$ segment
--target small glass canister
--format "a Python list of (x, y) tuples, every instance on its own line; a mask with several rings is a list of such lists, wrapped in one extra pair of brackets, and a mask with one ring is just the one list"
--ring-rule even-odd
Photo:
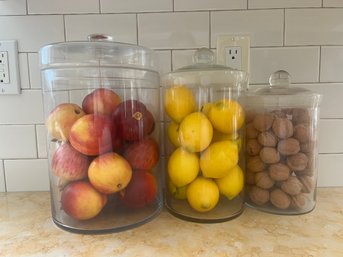
[(314, 209), (316, 200), (317, 158), (317, 147), (319, 108), (321, 96), (303, 88), (290, 86), (290, 75), (285, 71), (280, 70), (272, 74), (269, 80), (271, 86), (248, 93), (244, 101), (244, 106), (247, 112), (246, 137), (246, 201), (248, 205), (267, 212), (279, 214), (301, 214), (309, 212)]
[(101, 233), (121, 231), (140, 225), (150, 220), (159, 213), (163, 205), (160, 167), (159, 162), (159, 139), (160, 82), (153, 51), (140, 46), (113, 42), (110, 37), (102, 35), (90, 35), (88, 41), (58, 43), (45, 46), (40, 50), (40, 64), (43, 90), (44, 108), (48, 133), (47, 139), (51, 195), (52, 215), (53, 221), (60, 227), (74, 232), (85, 233)]
[(198, 222), (222, 222), (236, 217), (243, 211), (244, 201), (243, 191), (244, 183), (242, 144), (245, 113), (239, 101), (241, 91), (247, 87), (247, 74), (242, 71), (234, 70), (228, 67), (214, 64), (214, 53), (205, 47), (195, 52), (193, 65), (184, 67), (166, 75), (162, 78), (163, 94), (163, 102), (165, 126), (166, 174), (166, 207), (174, 215), (183, 219)]

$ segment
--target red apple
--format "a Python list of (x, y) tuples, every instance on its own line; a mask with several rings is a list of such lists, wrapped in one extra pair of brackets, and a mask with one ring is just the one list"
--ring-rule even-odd
[(87, 177), (88, 169), (90, 162), (89, 157), (82, 154), (76, 150), (68, 143), (64, 143), (57, 149), (52, 158), (51, 164), (53, 173), (59, 177), (63, 180), (70, 181), (74, 181), (82, 179)]
[(129, 145), (124, 154), (124, 157), (128, 160), (131, 165), (133, 169), (142, 170), (149, 170), (153, 168), (155, 166), (159, 159), (159, 149), (158, 145), (154, 139), (152, 138), (145, 138), (145, 139), (138, 141), (135, 142), (130, 145)]
[(98, 192), (89, 182), (85, 181), (77, 181), (69, 184), (63, 189), (61, 197), (61, 201), (62, 209), (70, 216), (78, 220), (87, 220), (92, 218), (98, 215), (105, 205), (107, 201), (107, 196)]
[(119, 127), (122, 132), (123, 139), (130, 141), (134, 141), (137, 140), (142, 139), (153, 131), (154, 127), (154, 120), (153, 116), (149, 110), (147, 110), (146, 106), (142, 103), (136, 100), (127, 100), (127, 101), (120, 103), (117, 107), (113, 114), (113, 122), (119, 125)]
[(106, 116), (91, 114), (89, 114), (84, 116), (75, 122), (71, 129), (69, 137), (70, 142), (73, 147), (80, 152), (86, 155), (95, 156), (113, 150), (120, 147), (122, 143), (120, 135), (117, 135), (118, 131), (117, 131), (115, 126), (113, 126), (111, 119)]
[(157, 183), (155, 177), (150, 173), (146, 171), (133, 171), (132, 178), (128, 186), (124, 190), (120, 192), (121, 200), (127, 207), (132, 208), (140, 208), (145, 206), (151, 203), (155, 200), (157, 193)]
[(103, 193), (110, 194), (115, 193), (125, 188), (129, 183), (131, 179), (132, 175), (132, 169), (130, 165), (127, 160), (118, 154), (114, 153), (107, 153), (94, 159), (91, 163), (88, 170), (88, 175), (90, 182), (98, 191)]
[(91, 113), (98, 114), (107, 115), (111, 115), (121, 101), (120, 97), (115, 92), (110, 89), (104, 88), (100, 88), (95, 90), (91, 93), (86, 96), (83, 100), (82, 105), (83, 110), (88, 114), (93, 114)]
[(60, 140), (67, 141), (69, 136), (70, 130), (75, 121), (85, 115), (84, 111), (78, 105), (69, 103), (64, 103), (55, 107), (50, 113), (47, 119), (46, 123), (47, 129), (51, 136), (55, 139)]

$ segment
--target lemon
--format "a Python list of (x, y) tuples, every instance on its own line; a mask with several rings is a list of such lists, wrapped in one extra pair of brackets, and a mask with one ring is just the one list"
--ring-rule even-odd
[(242, 127), (244, 120), (245, 115), (243, 109), (239, 103), (233, 100), (227, 99), (223, 99), (215, 102), (212, 106), (209, 111), (208, 116), (214, 128), (223, 133), (232, 133), (236, 131)]
[(191, 153), (180, 147), (172, 153), (168, 161), (168, 174), (170, 179), (176, 187), (181, 187), (186, 185), (193, 181), (197, 176), (199, 172), (199, 158), (196, 153)]
[(190, 89), (183, 85), (176, 85), (178, 86), (173, 86), (165, 90), (164, 99), (164, 107), (166, 112), (171, 119), (180, 124), (183, 118), (194, 111), (196, 106), (196, 102), (192, 92)]
[(210, 122), (204, 114), (200, 112), (194, 112), (185, 117), (181, 123), (179, 127), (179, 139), (182, 146), (191, 152), (198, 152), (202, 151), (208, 147), (211, 142), (213, 135), (213, 128)]
[(171, 180), (168, 180), (168, 189), (171, 195), (176, 199), (183, 200), (187, 198), (186, 194), (187, 186), (187, 185), (181, 187), (177, 187), (173, 184)]
[(174, 146), (178, 147), (182, 146), (181, 145), (179, 141), (178, 128), (179, 130), (179, 124), (174, 122), (170, 122), (167, 128), (167, 134), (170, 141)]
[(220, 141), (229, 140), (233, 141), (239, 138), (239, 134), (235, 132), (231, 133), (224, 133), (217, 131), (219, 130), (214, 129), (213, 132), (213, 136), (212, 143)]
[(238, 162), (238, 145), (231, 141), (227, 140), (225, 141), (220, 141), (212, 144), (201, 154), (200, 161), (200, 166), (202, 173), (204, 177), (215, 178), (220, 178), (224, 177), (228, 174), (229, 170), (233, 168)]
[(192, 183), (188, 185), (187, 191), (186, 193), (188, 202), (192, 208), (199, 212), (206, 212), (212, 210), (217, 204), (219, 200), (219, 190), (217, 185), (212, 179), (201, 177), (197, 177)]
[(235, 167), (230, 170), (226, 176), (222, 178), (216, 179), (215, 180), (219, 188), (220, 193), (224, 195), (230, 200), (234, 198), (242, 191), (244, 183), (244, 175), (242, 170), (237, 164)]

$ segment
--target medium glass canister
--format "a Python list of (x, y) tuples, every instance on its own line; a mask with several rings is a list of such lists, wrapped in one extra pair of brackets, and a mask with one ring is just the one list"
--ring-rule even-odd
[(159, 79), (153, 51), (140, 46), (113, 42), (110, 37), (102, 35), (90, 35), (88, 41), (58, 43), (45, 46), (40, 49), (40, 64), (45, 117), (47, 132), (47, 141), (50, 181), (51, 203), (53, 221), (61, 228), (77, 233), (99, 233), (116, 232), (138, 226), (154, 218), (160, 211), (163, 205), (161, 179), (159, 142), (160, 142), (159, 119), (160, 102)]
[(279, 214), (301, 214), (309, 212), (314, 209), (316, 201), (316, 186), (318, 161), (318, 127), (320, 95), (303, 88), (290, 86), (290, 77), (287, 72), (281, 70), (272, 74), (269, 81), (271, 85), (254, 91), (250, 91), (244, 101), (247, 114), (246, 134), (246, 201), (248, 205), (263, 211)]
[(193, 65), (187, 66), (165, 75), (162, 79), (165, 134), (164, 138), (166, 159), (166, 181), (165, 200), (167, 209), (174, 215), (185, 220), (208, 223), (225, 221), (236, 217), (243, 211), (244, 201), (243, 191), (244, 183), (244, 164), (242, 151), (243, 133), (245, 113), (239, 101), (241, 91), (247, 87), (247, 74), (242, 71), (234, 70), (228, 67), (215, 64), (213, 52), (205, 47), (195, 52)]

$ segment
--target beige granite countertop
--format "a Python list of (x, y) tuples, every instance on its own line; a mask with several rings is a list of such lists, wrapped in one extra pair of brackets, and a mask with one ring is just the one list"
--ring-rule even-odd
[(290, 257), (321, 256), (326, 257), (343, 256), (343, 188), (320, 188), (318, 192), (316, 209), (309, 214), (297, 216), (281, 216), (264, 213), (248, 208), (240, 217), (227, 222), (215, 224), (197, 224), (178, 219), (171, 215), (165, 210), (154, 220), (137, 228), (127, 231), (117, 233), (101, 235), (83, 235), (70, 233), (60, 229), (52, 221), (50, 211), (50, 200), (48, 192), (8, 193), (0, 193), (0, 257), (7, 257), (73, 257), (81, 256), (85, 257), (144, 256), (174, 256), (178, 257), (187, 256), (233, 256), (255, 257), (260, 256), (285, 256)]

